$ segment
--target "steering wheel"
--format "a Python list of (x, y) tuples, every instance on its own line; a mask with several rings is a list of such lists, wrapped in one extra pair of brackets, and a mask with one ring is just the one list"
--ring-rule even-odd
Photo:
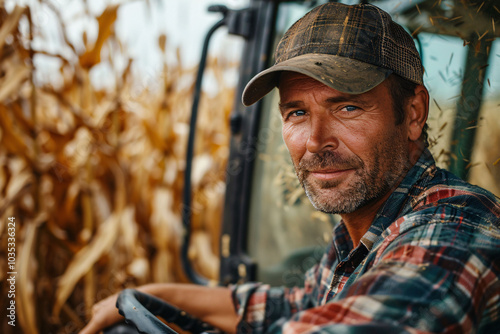
[(191, 316), (185, 312), (169, 304), (162, 300), (151, 295), (146, 294), (133, 289), (125, 289), (119, 294), (116, 305), (120, 314), (125, 317), (125, 322), (134, 325), (137, 329), (139, 333), (146, 334), (162, 333), (169, 334), (177, 334), (177, 332), (170, 328), (155, 316), (159, 316), (168, 322), (174, 323), (184, 330), (186, 330), (194, 334), (202, 333), (213, 329), (210, 325), (199, 320)]

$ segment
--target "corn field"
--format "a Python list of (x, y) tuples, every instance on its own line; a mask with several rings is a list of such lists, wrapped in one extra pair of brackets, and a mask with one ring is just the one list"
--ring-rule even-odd
[[(109, 6), (96, 20), (99, 27), (98, 39), (79, 54), (66, 38), (64, 25), (60, 22), (66, 46), (73, 51), (74, 61), (61, 55), (33, 50), (31, 41), (35, 32), (29, 8), (17, 6), (9, 13), (2, 5), (0, 16), (0, 82), (0, 224), (1, 246), (0, 255), (1, 307), (5, 311), (9, 306), (8, 292), (15, 288), (16, 327), (6, 324), (11, 320), (3, 315), (1, 333), (70, 333), (78, 331), (88, 319), (91, 306), (98, 300), (126, 287), (152, 282), (186, 281), (179, 260), (180, 244), (182, 239), (181, 208), (185, 149), (188, 135), (195, 69), (183, 66), (180, 57), (175, 65), (165, 64), (155, 90), (144, 87), (138, 90), (131, 70), (133, 58), (123, 72), (116, 71), (116, 87), (110, 91), (96, 89), (89, 78), (93, 67), (103, 62), (113, 63), (113, 52), (127, 52), (119, 48), (111, 50), (108, 46), (120, 43), (112, 29), (119, 6)], [(223, 81), (224, 70), (236, 67), (223, 59), (211, 58), (208, 65), (219, 89), (212, 95), (205, 94), (201, 100), (193, 174), (193, 241), (189, 254), (199, 272), (214, 280), (218, 275), (218, 236), (224, 190), (224, 173), (229, 141), (228, 116), (233, 99), (233, 89)], [(34, 58), (40, 55), (60, 60), (61, 86), (35, 83)], [(7, 266), (8, 227), (15, 225), (15, 261), (11, 271), (17, 272), (14, 286), (8, 285)], [(166, 53), (166, 36), (158, 36), (159, 48)], [(110, 59), (100, 59), (105, 48)], [(20, 30), (23, 25), (28, 28), (27, 33)]]

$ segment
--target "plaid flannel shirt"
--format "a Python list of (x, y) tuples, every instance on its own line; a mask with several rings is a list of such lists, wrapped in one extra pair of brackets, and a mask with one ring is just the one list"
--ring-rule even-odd
[(369, 230), (355, 250), (342, 221), (334, 230), (333, 239), (319, 263), (308, 271), (304, 288), (277, 288), (257, 283), (233, 286), (233, 298), (236, 310), (242, 318), (238, 326), (239, 333), (403, 333), (500, 333), (500, 204), (492, 194), (481, 188), (468, 184), (445, 170), (437, 168), (430, 152), (426, 150), (401, 183), (379, 211)]

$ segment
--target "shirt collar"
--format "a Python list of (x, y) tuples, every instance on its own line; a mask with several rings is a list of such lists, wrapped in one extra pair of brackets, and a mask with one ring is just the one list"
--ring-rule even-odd
[(370, 251), (373, 245), (379, 238), (383, 231), (389, 227), (395, 220), (411, 211), (412, 207), (409, 199), (419, 194), (422, 190), (427, 182), (426, 180), (429, 173), (424, 173), (431, 167), (435, 167), (435, 162), (429, 150), (425, 149), (416, 163), (409, 171), (397, 188), (393, 192), (379, 210), (372, 224), (369, 229), (361, 239), (361, 243)]

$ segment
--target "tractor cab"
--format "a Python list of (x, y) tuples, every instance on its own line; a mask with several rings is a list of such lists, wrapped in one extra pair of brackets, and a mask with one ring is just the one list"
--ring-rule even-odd
[[(336, 216), (316, 212), (309, 202), (297, 180), (281, 136), (281, 122), (276, 89), (251, 107), (244, 107), (241, 102), (241, 94), (247, 82), (256, 74), (272, 64), (275, 46), (289, 26), (312, 8), (327, 1), (294, 1), (250, 0), (246, 9), (232, 10), (222, 6), (214, 6), (208, 9), (223, 17), (207, 34), (196, 87), (187, 157), (183, 220), (186, 231), (190, 230), (190, 174), (194, 142), (197, 107), (207, 50), (211, 34), (221, 26), (226, 26), (229, 34), (238, 35), (245, 40), (233, 110), (229, 121), (231, 130), (230, 153), (226, 173), (226, 188), (224, 210), (220, 239), (220, 274), (218, 284), (225, 285), (249, 281), (259, 281), (278, 286), (301, 286), (304, 272), (318, 261), (331, 237), (332, 228), (340, 219)], [(456, 0), (444, 0), (382, 1), (360, 1), (374, 4), (384, 9), (413, 36), (425, 68), (424, 81), (430, 93), (429, 132), (430, 149), (440, 166), (449, 169), (458, 175), (499, 195), (500, 191), (500, 106), (500, 43), (494, 39), (500, 35), (500, 6), (495, 5), (495, 1), (472, 2)], [(185, 271), (190, 280), (198, 284), (209, 284), (208, 280), (194, 270), (187, 257), (190, 236), (187, 232), (182, 254)], [(351, 4), (359, 1), (340, 1)]]

